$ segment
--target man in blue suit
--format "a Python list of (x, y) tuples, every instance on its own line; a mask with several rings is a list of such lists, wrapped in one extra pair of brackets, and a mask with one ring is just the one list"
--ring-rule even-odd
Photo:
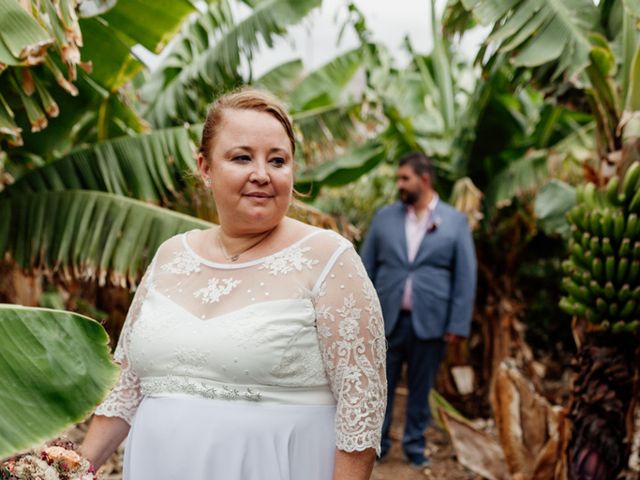
[(476, 261), (474, 245), (465, 216), (441, 200), (434, 189), (435, 174), (431, 160), (422, 153), (413, 152), (400, 159), (396, 177), (397, 187), (401, 201), (383, 208), (375, 215), (361, 250), (361, 256), (365, 267), (376, 288), (381, 303), (389, 349), (387, 355), (388, 398), (381, 443), (381, 459), (388, 453), (391, 443), (389, 435), (395, 389), (403, 364), (407, 362), (407, 378), (409, 394), (406, 413), (406, 422), (402, 445), (410, 464), (417, 468), (428, 466), (429, 462), (425, 455), (424, 433), (431, 417), (428, 398), (447, 345), (455, 343), (469, 334), (476, 284)]

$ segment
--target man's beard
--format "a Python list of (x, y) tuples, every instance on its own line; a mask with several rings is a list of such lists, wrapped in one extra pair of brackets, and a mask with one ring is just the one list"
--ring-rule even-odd
[(399, 190), (399, 195), (402, 202), (406, 205), (414, 205), (417, 201), (419, 197), (419, 192), (418, 192), (402, 189)]

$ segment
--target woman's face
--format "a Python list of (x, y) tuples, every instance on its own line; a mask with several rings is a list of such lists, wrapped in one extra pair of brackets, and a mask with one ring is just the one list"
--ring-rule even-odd
[(274, 228), (284, 217), (291, 201), (293, 185), (293, 156), (290, 141), (284, 128), (278, 120), (267, 113), (250, 110), (224, 110), (222, 118), (222, 122), (213, 141), (208, 160), (200, 156), (198, 162), (201, 173), (211, 179), (211, 187), (219, 216), (220, 224), (230, 232), (241, 233), (255, 233)]

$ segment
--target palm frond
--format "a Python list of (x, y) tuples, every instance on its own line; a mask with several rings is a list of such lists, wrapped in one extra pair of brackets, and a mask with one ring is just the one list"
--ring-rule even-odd
[(211, 224), (202, 220), (169, 210), (113, 194), (78, 190), (59, 191), (17, 195), (0, 199), (0, 253), (9, 252), (22, 268), (40, 269), (59, 275), (64, 279), (78, 278), (97, 281), (101, 285), (108, 283), (121, 286), (135, 285), (144, 269), (161, 243), (175, 234), (197, 228), (209, 228)]

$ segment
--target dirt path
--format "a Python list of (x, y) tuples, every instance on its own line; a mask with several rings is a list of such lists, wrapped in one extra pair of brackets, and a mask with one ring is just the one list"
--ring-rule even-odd
[(376, 465), (371, 480), (423, 480), (427, 479), (466, 480), (481, 480), (481, 477), (474, 474), (457, 462), (450, 442), (447, 433), (436, 428), (429, 428), (426, 435), (427, 439), (427, 454), (431, 461), (431, 466), (421, 471), (411, 468), (405, 460), (400, 443), (404, 421), (406, 398), (406, 391), (399, 387), (394, 405), (394, 419), (391, 434), (393, 442), (389, 455), (382, 464)]

